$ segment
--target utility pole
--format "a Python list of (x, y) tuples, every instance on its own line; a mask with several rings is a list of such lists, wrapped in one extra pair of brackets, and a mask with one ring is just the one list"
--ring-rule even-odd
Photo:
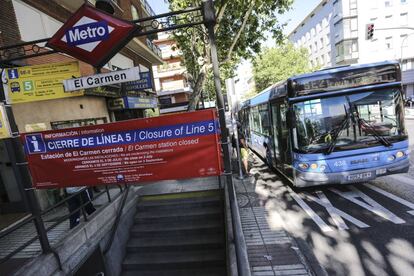
[[(237, 202), (235, 198), (235, 191), (232, 176), (232, 172), (229, 147), (229, 132), (226, 125), (224, 101), (221, 89), (221, 84), (218, 59), (217, 50), (214, 31), (214, 27), (216, 23), (213, 0), (202, 0), (202, 8), (204, 23), (208, 31), (208, 35), (211, 51), (211, 59), (213, 67), (213, 71), (216, 94), (217, 108), (219, 113), (219, 117), (221, 130), (221, 140), (224, 159), (224, 174), (226, 178), (226, 184), (229, 188), (230, 200), (231, 209), (236, 211), (232, 218), (241, 216), (238, 212)], [(236, 250), (240, 263), (237, 264), (238, 268), (238, 274), (242, 276), (251, 276), (244, 236), (241, 227), (241, 223), (239, 219), (235, 223), (239, 224), (234, 229), (235, 240), (240, 242), (235, 243)]]

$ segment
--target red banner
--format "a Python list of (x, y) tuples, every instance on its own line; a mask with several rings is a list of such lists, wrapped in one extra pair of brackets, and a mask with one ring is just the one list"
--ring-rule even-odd
[(137, 183), (151, 181), (220, 175), (222, 170), (220, 148), (218, 144), (219, 138), (219, 131), (218, 122), (215, 109), (149, 118), (132, 120), (106, 124), (27, 134), (21, 135), (33, 180), (33, 186), (37, 188), (51, 188), (71, 186), (90, 186), (102, 184), (127, 183)]

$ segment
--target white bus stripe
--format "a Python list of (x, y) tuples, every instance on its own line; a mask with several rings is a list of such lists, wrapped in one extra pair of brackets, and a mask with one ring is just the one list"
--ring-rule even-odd
[[(343, 192), (333, 188), (330, 188), (331, 191), (341, 196), (362, 207), (396, 224), (400, 224), (405, 223), (405, 221), (375, 201), (371, 198), (354, 187), (350, 187), (352, 191), (347, 192)], [(357, 199), (361, 197), (364, 201)]]
[(413, 209), (413, 210), (412, 210), (406, 212), (414, 216), (414, 208), (414, 203), (412, 203), (395, 195), (381, 189), (380, 188), (368, 183), (364, 185), (365, 186), (393, 200), (398, 202), (399, 203), (408, 207), (409, 208)]
[(342, 230), (349, 229), (348, 227), (342, 218), (343, 218), (356, 225), (361, 228), (365, 228), (370, 227), (370, 226), (361, 221), (342, 211), (332, 205), (332, 204), (323, 192), (319, 191), (317, 191), (317, 196), (318, 194), (319, 199), (315, 197), (310, 195), (306, 195), (307, 198), (314, 201), (324, 207), (330, 215), (335, 223), (337, 225), (339, 230)]
[(314, 221), (320, 228), (323, 232), (333, 231), (333, 228), (332, 228), (325, 223), (320, 216), (315, 213), (296, 193), (289, 189), (292, 197), (302, 208), (308, 215), (310, 217), (314, 220)]

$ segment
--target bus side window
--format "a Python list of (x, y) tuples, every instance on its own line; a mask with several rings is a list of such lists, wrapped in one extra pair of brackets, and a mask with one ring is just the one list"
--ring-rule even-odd
[(280, 163), (280, 152), (278, 140), (279, 132), (279, 126), (280, 120), (278, 115), (279, 111), (278, 105), (274, 103), (271, 106), (272, 115), (273, 121), (273, 126), (272, 124), (273, 130), (273, 140), (275, 152), (275, 157), (277, 161), (277, 167)]
[(282, 159), (283, 157), (283, 162), (287, 164), (291, 164), (291, 152), (289, 140), (289, 129), (287, 123), (287, 108), (285, 104), (281, 104), (280, 107), (280, 123), (281, 127), (280, 140), (280, 145), (281, 149), (283, 152)]

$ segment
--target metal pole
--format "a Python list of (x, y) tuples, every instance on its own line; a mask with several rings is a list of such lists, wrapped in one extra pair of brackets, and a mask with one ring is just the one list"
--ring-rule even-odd
[[(232, 192), (233, 190), (233, 196), (230, 196), (231, 204), (237, 208), (237, 203), (234, 196), (235, 195), (232, 175), (229, 145), (229, 133), (226, 124), (226, 122), (223, 96), (221, 90), (221, 85), (218, 58), (214, 32), (215, 18), (215, 14), (213, 2), (212, 0), (202, 0), (202, 9), (205, 25), (208, 30), (208, 35), (210, 43), (211, 53), (211, 59), (213, 67), (214, 82), (216, 93), (217, 107), (219, 114), (221, 133), (221, 139), (224, 158), (224, 163), (226, 183)], [(236, 240), (235, 245), (239, 260), (238, 267), (239, 275), (244, 276), (251, 276), (244, 236), (242, 232), (240, 220), (238, 220), (235, 229), (235, 236)], [(238, 215), (237, 210), (235, 215)]]
[[(236, 122), (236, 126), (234, 130), (234, 136), (236, 140), (236, 144), (237, 156), (239, 171), (239, 179), (244, 179), (242, 169), (242, 164), (240, 151), (240, 147), (238, 133), (237, 120)], [(234, 129), (234, 124), (233, 127)]]
[[(25, 192), (24, 196), (26, 197), (29, 209), (34, 217), (34, 221), (43, 253), (47, 253), (52, 252), (48, 239), (44, 224), (41, 215), (41, 210), (35, 195), (34, 190), (31, 184), (31, 177), (27, 165), (20, 141), (19, 140), (19, 134), (11, 106), (6, 103), (5, 96), (6, 90), (4, 92), (2, 80), (0, 83), (0, 98), (5, 104), (5, 109), (9, 122), (11, 131), (14, 137), (10, 139), (11, 145), (8, 149), (10, 156), (11, 162), (17, 165), (18, 169), (16, 174), (16, 180), (19, 185), (24, 188)], [(4, 68), (0, 72), (0, 80), (1, 79)]]

